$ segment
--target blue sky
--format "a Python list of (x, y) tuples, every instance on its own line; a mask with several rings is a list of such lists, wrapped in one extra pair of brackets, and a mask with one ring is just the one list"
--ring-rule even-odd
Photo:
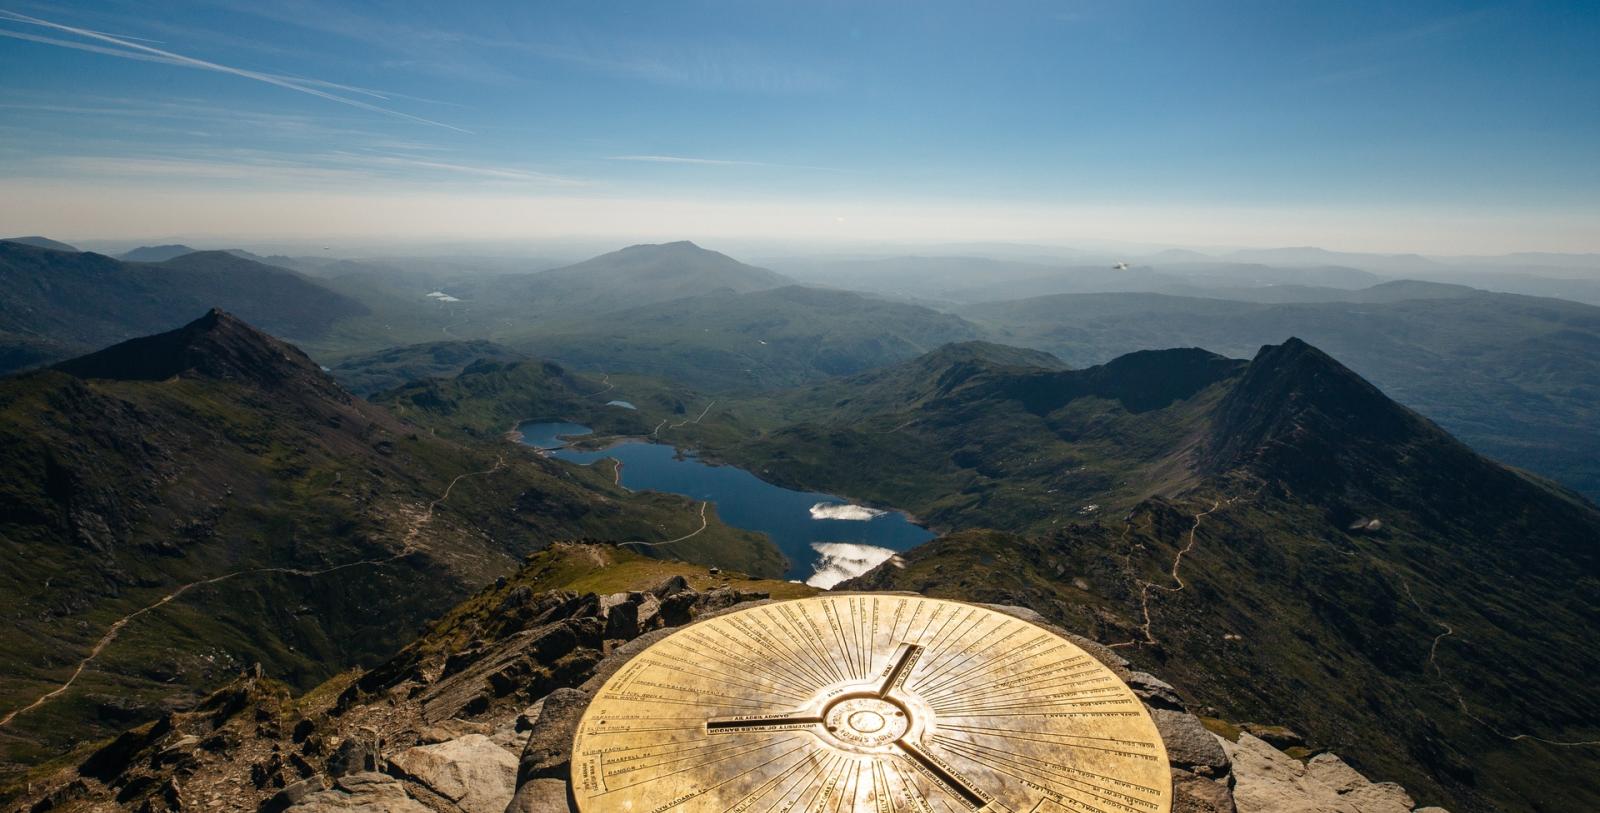
[(1429, 251), (1600, 250), (1600, 3), (1288, 2), (473, 2), (469, 3), (163, 2), (44, 3), (0, 0), (0, 184), (14, 189), (0, 205), (0, 226), (74, 236), (172, 234), (539, 237), (577, 234), (1070, 240), (1087, 236), (1196, 244), (1318, 243), (1344, 248)]

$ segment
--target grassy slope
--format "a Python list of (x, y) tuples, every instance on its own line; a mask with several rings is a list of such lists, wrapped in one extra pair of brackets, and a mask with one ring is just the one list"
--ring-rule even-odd
[[(653, 541), (688, 534), (701, 525), (695, 504), (672, 495), (632, 494), (615, 486), (608, 471), (568, 466), (508, 443), (437, 437), (364, 402), (268, 390), (248, 382), (175, 379), (163, 382), (90, 380), (47, 372), (0, 380), (0, 429), (6, 510), (0, 519), (6, 566), (0, 574), (0, 611), (12, 620), (3, 635), (7, 667), (0, 688), (0, 710), (20, 707), (63, 680), (112, 622), (194, 580), (265, 566), (288, 566), (309, 571), (395, 555), (411, 540), (419, 551), (386, 564), (354, 567), (318, 576), (257, 572), (194, 589), (129, 624), (68, 693), (8, 726), (5, 759), (13, 764), (33, 762), (110, 730), (150, 717), (162, 702), (204, 689), (253, 660), (301, 686), (391, 649), (413, 636), (419, 623), (554, 539), (578, 536)], [(690, 553), (752, 572), (781, 573), (783, 559), (763, 538), (722, 525), (712, 512)], [(461, 478), (429, 516), (425, 510), (460, 474)]]
[[(1590, 809), (1600, 800), (1594, 748), (1561, 748), (1503, 736), (1527, 733), (1558, 740), (1594, 741), (1600, 708), (1584, 677), (1600, 667), (1600, 571), (1600, 511), (1570, 494), (1487, 462), (1314, 351), (1285, 346), (1252, 364), (1203, 419), (1207, 435), (1182, 486), (1090, 522), (1066, 518), (1058, 530), (1018, 535), (973, 530), (934, 541), (846, 587), (907, 589), (961, 598), (1022, 603), (1091, 635), (1169, 677), (1196, 701), (1228, 718), (1285, 721), (1358, 763), (1368, 775), (1400, 781), (1416, 793), (1456, 810)], [(1357, 520), (1380, 519), (1374, 530), (1350, 530)]]

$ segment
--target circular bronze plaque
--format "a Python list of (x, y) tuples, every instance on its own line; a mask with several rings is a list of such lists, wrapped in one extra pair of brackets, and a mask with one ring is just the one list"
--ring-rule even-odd
[(763, 605), (692, 624), (644, 650), (607, 681), (581, 719), (572, 758), (572, 788), (582, 813), (667, 813), (671, 811), (772, 811), (920, 813), (972, 810), (1050, 813), (1063, 811), (1169, 813), (1171, 777), (1162, 740), (1140, 700), (1110, 669), (1068, 640), (1016, 617), (975, 605), (904, 595), (844, 594)]

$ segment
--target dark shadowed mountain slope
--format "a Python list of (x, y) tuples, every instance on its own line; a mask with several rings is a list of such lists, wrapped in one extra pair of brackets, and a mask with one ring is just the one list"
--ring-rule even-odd
[(797, 390), (719, 403), (708, 420), (674, 430), (673, 439), (750, 468), (775, 481), (902, 508), (939, 528), (986, 527), (1016, 530), (1048, 528), (1068, 518), (1110, 510), (1189, 477), (1188, 460), (1204, 429), (1203, 418), (1244, 364), (1197, 349), (1143, 352), (1084, 370), (1065, 370), (1053, 357), (982, 343), (951, 345), (899, 364)]
[(364, 312), (362, 304), (322, 287), (295, 272), (263, 265), (223, 252), (196, 252), (164, 263), (125, 263), (95, 253), (71, 253), (0, 241), (0, 285), (7, 293), (0, 305), (0, 357), (50, 361), (167, 328), (214, 307), (222, 307), (274, 333), (295, 337), (321, 335), (338, 319)]
[[(6, 776), (191, 700), (254, 661), (302, 688), (393, 650), (429, 619), (555, 538), (580, 536), (649, 541), (686, 534), (701, 526), (701, 514), (690, 501), (665, 495), (628, 493), (614, 485), (611, 473), (560, 464), (511, 443), (440, 438), (342, 390), (302, 352), (215, 310), (176, 331), (133, 341), (48, 369), (0, 379), (0, 611), (8, 621), (0, 633), (0, 759)], [(765, 540), (727, 529), (711, 514), (698, 553), (748, 571), (777, 574), (785, 565)]]
[(1199, 345), (1229, 356), (1246, 356), (1262, 345), (1297, 335), (1330, 353), (1398, 401), (1422, 413), (1488, 456), (1556, 479), (1596, 499), (1600, 493), (1600, 308), (1566, 301), (1467, 290), (1428, 283), (1395, 282), (1358, 292), (1360, 301), (1272, 304), (1146, 294), (1117, 294), (1045, 297), (964, 308), (960, 314), (985, 328), (995, 340), (1045, 350), (1076, 366), (1098, 363), (1135, 350)]
[[(1279, 719), (1342, 754), (1371, 776), (1403, 782), (1420, 798), (1458, 811), (1594, 809), (1600, 802), (1600, 697), (1589, 689), (1589, 677), (1600, 665), (1600, 511), (1579, 497), (1483, 458), (1312, 346), (1295, 340), (1263, 348), (1247, 366), (1236, 367), (1184, 410), (1193, 431), (1160, 442), (1170, 463), (1166, 480), (1139, 497), (1137, 480), (1107, 484), (1109, 510), (1080, 517), (1071, 502), (1056, 509), (1059, 527), (1019, 534), (963, 530), (917, 549), (847, 586), (914, 590), (975, 600), (1023, 602), (1169, 676), (1189, 698), (1228, 719)], [(973, 467), (997, 466), (1024, 453), (1017, 446), (978, 450)], [(1088, 431), (1104, 422), (1103, 412), (1061, 421), (1056, 431)], [(969, 428), (1011, 420), (993, 404), (967, 418)], [(879, 453), (853, 455), (867, 483)], [(1145, 433), (1124, 435), (1126, 442), (1161, 440)], [(1028, 451), (1045, 456), (1050, 446), (1039, 443)]]

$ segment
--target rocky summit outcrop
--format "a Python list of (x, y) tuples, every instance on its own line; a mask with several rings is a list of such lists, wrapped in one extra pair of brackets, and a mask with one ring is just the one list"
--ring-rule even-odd
[[(120, 737), (19, 804), (18, 810), (261, 811), (277, 813), (572, 813), (568, 780), (574, 731), (593, 694), (630, 659), (684, 624), (769, 600), (766, 593), (724, 586), (697, 591), (676, 575), (648, 590), (602, 595), (556, 590), (537, 592), (506, 582), (481, 592), (396, 656), (373, 669), (343, 677), (298, 698), (258, 672), (247, 673), (188, 712), (171, 714)], [(1395, 813), (1411, 810), (1409, 797), (1396, 786), (1371, 784), (1337, 758), (1322, 754), (1303, 764), (1246, 733), (1235, 743), (1216, 737), (1184, 706), (1173, 686), (1131, 667), (1111, 649), (1053, 627), (1111, 667), (1145, 701), (1166, 743), (1174, 781), (1174, 813)], [(995, 605), (996, 609), (1048, 626), (1033, 610)]]
[(1234, 795), (1239, 813), (1448, 813), (1439, 807), (1415, 807), (1415, 802), (1402, 786), (1389, 782), (1373, 783), (1332, 753), (1320, 753), (1302, 762), (1250, 733), (1241, 733), (1236, 743), (1217, 737), (1233, 766), (1236, 779)]

